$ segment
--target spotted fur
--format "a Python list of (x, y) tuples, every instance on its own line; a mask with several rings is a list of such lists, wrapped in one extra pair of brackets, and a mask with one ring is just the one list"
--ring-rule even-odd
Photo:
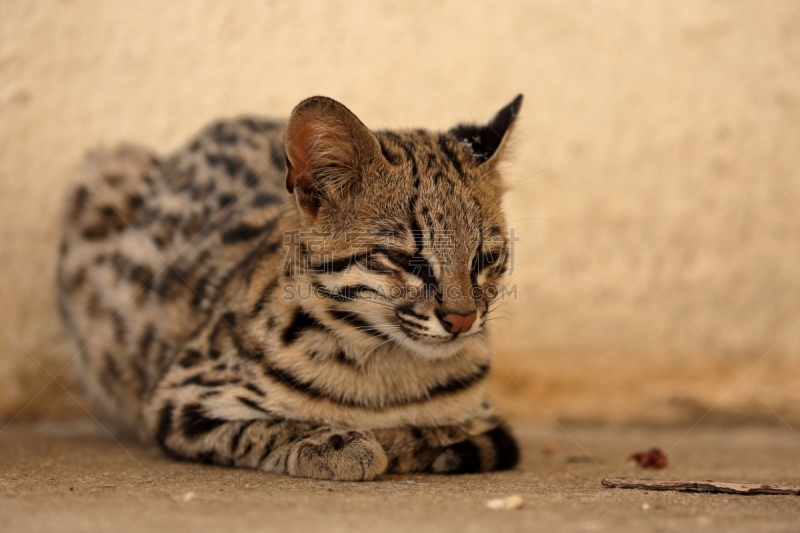
[[(320, 478), (366, 481), (386, 472), (473, 472), (512, 468), (519, 458), (515, 440), (485, 400), (484, 387), (490, 364), (485, 323), (508, 262), (506, 228), (500, 205), (503, 187), (497, 166), (521, 103), (520, 96), (484, 125), (462, 125), (441, 134), (424, 130), (370, 131), (344, 105), (316, 96), (297, 105), (288, 122), (244, 118), (213, 123), (177, 153), (165, 158), (140, 147), (124, 146), (91, 154), (67, 206), (59, 270), (60, 301), (64, 319), (75, 345), (86, 390), (106, 414), (135, 428), (173, 457)], [(445, 315), (477, 315), (469, 330), (451, 334)]]

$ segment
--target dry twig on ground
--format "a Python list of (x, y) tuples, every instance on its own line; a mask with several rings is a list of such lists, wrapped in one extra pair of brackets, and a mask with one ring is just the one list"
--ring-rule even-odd
[(795, 486), (717, 482), (709, 480), (705, 481), (659, 480), (620, 478), (606, 478), (601, 481), (603, 486), (613, 488), (691, 492), (718, 493), (749, 495), (800, 495), (800, 487)]

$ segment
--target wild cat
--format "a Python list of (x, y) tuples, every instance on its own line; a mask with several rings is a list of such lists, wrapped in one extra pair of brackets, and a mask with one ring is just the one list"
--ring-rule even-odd
[(504, 188), (499, 167), (522, 102), (521, 94), (484, 124), (458, 126), (440, 133), (423, 130), (371, 131), (346, 106), (326, 97), (311, 97), (296, 106), (287, 122), (247, 117), (213, 123), (177, 152), (166, 158), (140, 147), (126, 146), (91, 153), (67, 207), (58, 275), (61, 311), (75, 347), (87, 393), (109, 417), (135, 428), (173, 457), (321, 479), (368, 480), (387, 472), (463, 473), (514, 468), (519, 458), (517, 442), (486, 400), (484, 387), (490, 365), (486, 321), (509, 261), (507, 227), (500, 206)]

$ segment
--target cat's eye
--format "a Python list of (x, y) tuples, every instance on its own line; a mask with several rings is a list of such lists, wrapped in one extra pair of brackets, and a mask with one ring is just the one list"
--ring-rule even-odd
[(435, 274), (431, 265), (424, 257), (412, 255), (396, 250), (383, 250), (390, 261), (407, 272), (422, 279), (425, 284), (435, 286), (436, 282)]
[(473, 275), (477, 275), (485, 269), (496, 265), (501, 258), (501, 254), (494, 252), (484, 252), (480, 253), (477, 253), (473, 259), (470, 268)]
[(414, 264), (414, 259), (413, 255), (410, 255), (401, 251), (391, 250), (386, 250), (386, 254), (388, 259), (399, 266), (403, 267), (404, 269), (413, 268)]

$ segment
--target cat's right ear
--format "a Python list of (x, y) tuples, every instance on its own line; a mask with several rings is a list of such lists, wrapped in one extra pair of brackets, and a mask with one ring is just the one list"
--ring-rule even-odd
[(523, 95), (519, 94), (516, 98), (497, 112), (485, 124), (462, 124), (452, 128), (449, 132), (471, 148), (474, 157), (478, 164), (487, 164), (491, 165), (498, 160), (508, 142), (511, 132), (519, 114), (523, 99)]
[(362, 169), (380, 155), (380, 145), (370, 130), (348, 109), (337, 101), (326, 97), (317, 96), (306, 99), (296, 106), (292, 112), (284, 134), (284, 142), (287, 159), (286, 187), (289, 192), (295, 194), (301, 212), (314, 219), (325, 201), (335, 206), (344, 196), (353, 193), (360, 183)]

